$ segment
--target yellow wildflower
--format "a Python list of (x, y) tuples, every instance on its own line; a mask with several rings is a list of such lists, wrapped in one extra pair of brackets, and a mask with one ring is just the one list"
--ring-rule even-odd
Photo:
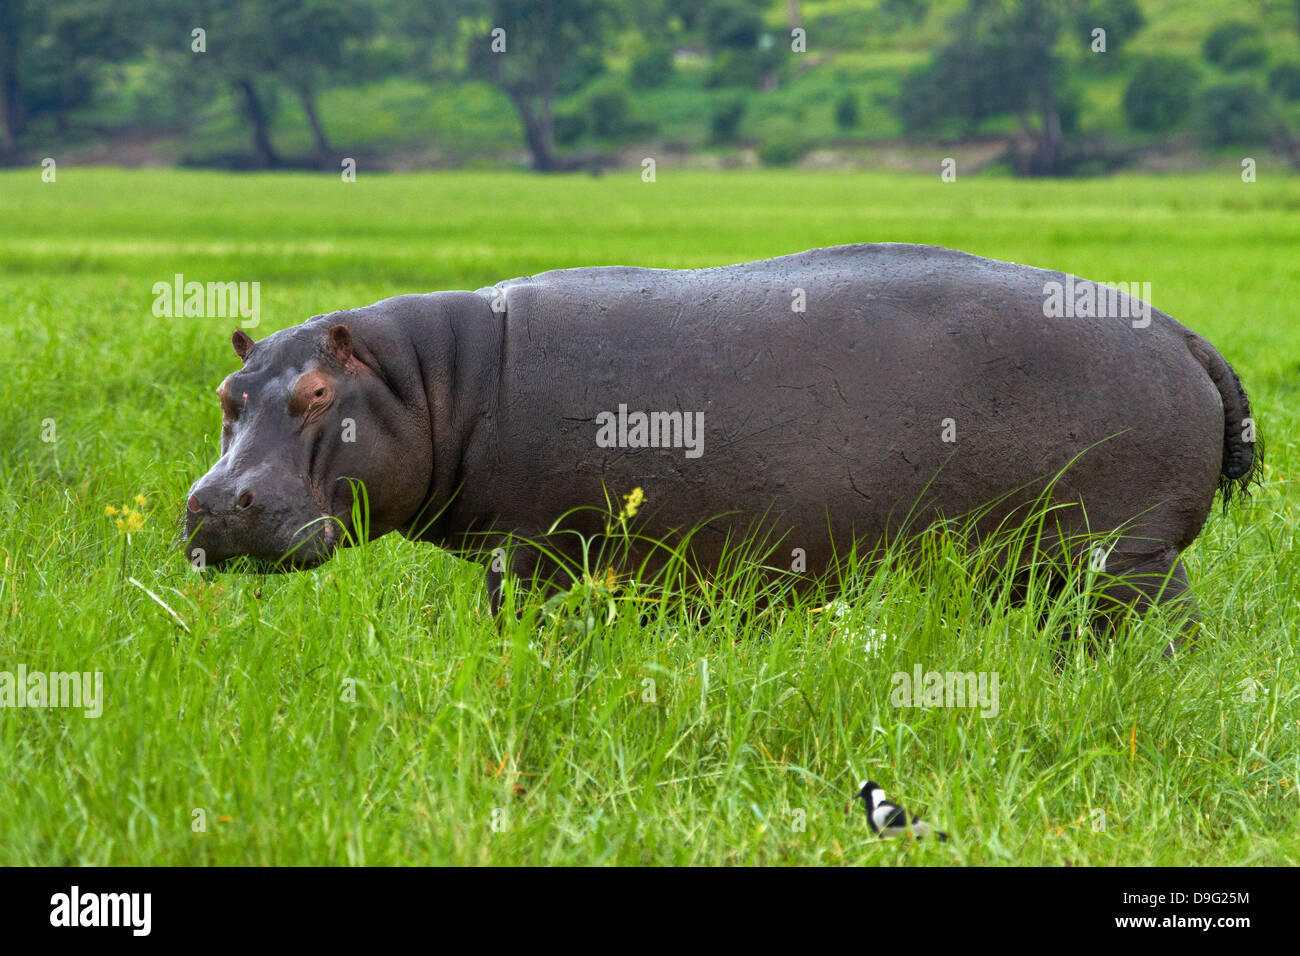
[(632, 492), (624, 496), (625, 503), (619, 516), (624, 519), (628, 519), (634, 517), (644, 501), (644, 494), (641, 487), (635, 487)]
[(611, 534), (614, 525), (625, 526), (628, 520), (635, 516), (645, 499), (642, 489), (638, 487), (623, 497), (623, 504), (617, 516), (610, 516), (614, 521), (607, 520), (605, 524), (605, 534)]
[(115, 516), (114, 521), (115, 526), (122, 532), (129, 534), (139, 530), (143, 527), (144, 521), (143, 513), (132, 508), (128, 505), (124, 505), (120, 510), (111, 505), (105, 507), (105, 515), (111, 517)]

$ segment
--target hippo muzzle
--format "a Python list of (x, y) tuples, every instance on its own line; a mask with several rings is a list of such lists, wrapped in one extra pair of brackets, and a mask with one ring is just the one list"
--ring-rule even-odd
[(304, 477), (279, 474), (266, 467), (242, 474), (233, 473), (222, 460), (190, 488), (184, 517), (185, 551), (188, 559), (198, 567), (221, 567), (241, 556), (274, 570), (299, 570), (314, 567), (330, 559), (341, 538), (340, 522), (330, 515), (319, 492)]

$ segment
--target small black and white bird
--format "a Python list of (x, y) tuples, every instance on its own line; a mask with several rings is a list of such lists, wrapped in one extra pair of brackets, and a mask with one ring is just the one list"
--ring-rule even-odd
[(916, 816), (910, 816), (910, 829), (908, 813), (901, 807), (887, 800), (883, 789), (873, 781), (864, 781), (854, 799), (861, 799), (865, 805), (867, 820), (873, 831), (882, 837), (888, 838), (912, 834), (918, 839), (933, 834), (941, 842), (948, 840), (946, 834), (931, 827)]

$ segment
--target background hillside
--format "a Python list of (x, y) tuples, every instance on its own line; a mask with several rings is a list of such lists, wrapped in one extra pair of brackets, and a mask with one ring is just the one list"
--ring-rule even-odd
[[(337, 168), (347, 156), (371, 170), (501, 165), (548, 169), (639, 164), (642, 158), (704, 166), (758, 165), (936, 167), (938, 145), (969, 169), (990, 166), (1023, 173), (1086, 174), (1124, 167), (1181, 168), (1238, 163), (1244, 148), (1300, 165), (1300, 0), (1257, 0), (1229, 5), (1211, 0), (703, 0), (418, 3), (413, 0), (276, 0), (219, 4), (105, 0), (11, 0), (0, 12), (0, 159), (14, 165), (51, 157), (84, 163)], [(492, 50), (494, 28), (504, 30), (504, 50)]]

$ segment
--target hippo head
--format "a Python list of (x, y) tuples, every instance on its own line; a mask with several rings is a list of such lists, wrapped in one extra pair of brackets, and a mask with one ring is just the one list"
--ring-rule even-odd
[(350, 543), (358, 536), (353, 526), (353, 494), (357, 481), (366, 486), (367, 537), (376, 537), (407, 523), (418, 511), (430, 484), (432, 448), (427, 415), (393, 392), (376, 359), (346, 324), (330, 324), (330, 316), (321, 318), (276, 333), (256, 344), (242, 329), (233, 334), (234, 350), (245, 364), (217, 387), (223, 414), (220, 459), (189, 491), (184, 517), (186, 555), (197, 564), (219, 566), (241, 555), (277, 570), (310, 568), (327, 560), (341, 543)]

